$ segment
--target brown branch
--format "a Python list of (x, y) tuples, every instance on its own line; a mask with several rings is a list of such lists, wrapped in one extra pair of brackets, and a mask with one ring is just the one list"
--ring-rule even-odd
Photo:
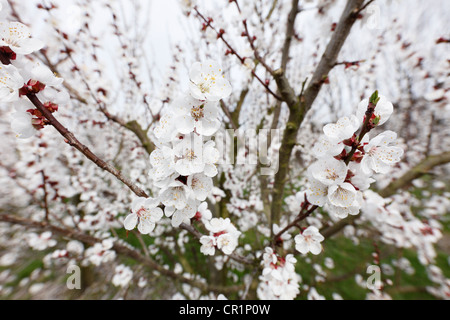
[(96, 164), (97, 166), (113, 175), (122, 182), (139, 197), (148, 197), (145, 191), (140, 188), (136, 185), (129, 179), (126, 177), (118, 170), (110, 164), (104, 161), (91, 151), (88, 147), (83, 144), (75, 137), (73, 133), (66, 128), (55, 118), (51, 112), (47, 110), (35, 94), (29, 93), (28, 92), (27, 97), (57, 131), (64, 137), (66, 142), (71, 146), (78, 150), (90, 160)]
[[(279, 70), (271, 73), (277, 83), (278, 91), (277, 89), (277, 94), (281, 95), (286, 101), (292, 99), (284, 97), (284, 94), (295, 95), (287, 80), (284, 76), (283, 71), (287, 68), (292, 41), (292, 39), (295, 35), (295, 21), (299, 11), (298, 7), (299, 3), (299, 0), (292, 0), (291, 9), (287, 17), (285, 38), (282, 50), (281, 61), (281, 66)], [(274, 219), (272, 213), (270, 201), (270, 195), (271, 191), (268, 187), (268, 177), (261, 175), (260, 178), (261, 190), (261, 194), (264, 206), (264, 213), (271, 224)], [(277, 129), (279, 120), (281, 113), (281, 107), (283, 101), (277, 100), (273, 109), (273, 116), (271, 125), (271, 129)], [(287, 92), (281, 93), (279, 88), (286, 88)], [(268, 148), (271, 145), (272, 139), (268, 139)], [(296, 104), (296, 97), (292, 103)], [(271, 227), (271, 235), (273, 231)], [(279, 83), (284, 82), (286, 83)]]
[(291, 10), (290, 10), (287, 21), (286, 30), (286, 34), (285, 39), (282, 50), (281, 67), (282, 69), (286, 70), (287, 64), (289, 60), (289, 54), (293, 37), (295, 36), (295, 21), (298, 14), (300, 12), (298, 7), (299, 3), (299, 0), (292, 0)]
[(283, 136), (279, 153), (279, 169), (275, 176), (274, 186), (272, 192), (272, 200), (270, 218), (270, 224), (279, 223), (281, 215), (282, 204), (283, 200), (284, 188), (289, 170), (290, 157), (293, 149), (297, 141), (297, 135), (300, 124), (299, 119), (303, 119), (304, 115), (300, 107), (299, 108), (300, 100), (295, 95), (294, 91), (290, 86), (283, 74), (283, 70), (279, 69), (273, 73), (279, 89), (279, 91), (290, 110), (289, 116)]
[(322, 86), (326, 77), (333, 67), (334, 67), (342, 47), (350, 32), (352, 27), (358, 18), (358, 14), (362, 7), (364, 0), (348, 0), (337, 26), (313, 75), (311, 81), (304, 94), (305, 101), (303, 105), (305, 112), (310, 109)]
[[(29, 93), (25, 95), (49, 122), (65, 139), (66, 143), (78, 150), (99, 167), (115, 176), (119, 180), (122, 182), (139, 197), (148, 197), (145, 191), (140, 188), (118, 170), (110, 164), (101, 159), (75, 137), (75, 135), (62, 125), (42, 103), (34, 93)], [(7, 65), (11, 64), (10, 58), (1, 52), (0, 53), (0, 60), (3, 64)]]
[(220, 105), (223, 111), (228, 118), (231, 126), (236, 132), (238, 129), (238, 128), (234, 120), (231, 112), (230, 112), (228, 107), (223, 100), (220, 100)]
[(376, 90), (369, 100), (368, 106), (365, 113), (365, 119), (359, 134), (356, 139), (352, 144), (351, 149), (347, 155), (344, 159), (345, 164), (348, 165), (356, 151), (361, 145), (361, 143), (365, 135), (373, 129), (375, 125), (373, 124), (371, 119), (374, 112), (379, 99), (378, 94)]
[(298, 226), (299, 223), (311, 215), (318, 207), (317, 205), (312, 205), (314, 206), (310, 207), (309, 208), (310, 204), (306, 199), (303, 204), (300, 212), (296, 218), (290, 223), (276, 234), (273, 236), (272, 241), (272, 247), (276, 247), (275, 246), (283, 234), (292, 228)]
[[(71, 53), (71, 49), (64, 45), (65, 51), (67, 58), (73, 63), (81, 77), (83, 82), (87, 89), (90, 95), (97, 104), (100, 110), (108, 119), (133, 132), (140, 141), (143, 147), (149, 155), (154, 149), (154, 145), (149, 138), (146, 130), (143, 129), (135, 119), (127, 123), (118, 117), (109, 113), (104, 105), (102, 105), (96, 97), (81, 71), (76, 65)], [(58, 65), (61, 61), (55, 64), (50, 59), (45, 48), (39, 51), (45, 61), (45, 63), (54, 74), (59, 74)], [(66, 81), (64, 81), (63, 85), (69, 92), (71, 96), (79, 102), (87, 105), (88, 101)], [(14, 8), (14, 4), (9, 1), (8, 2), (12, 10), (12, 14), (19, 22), (23, 22), (17, 12)], [(130, 69), (130, 76), (138, 88), (141, 89), (140, 85), (137, 81), (136, 76), (132, 73), (131, 66), (127, 65)], [(154, 121), (156, 117), (151, 113), (150, 107), (144, 95), (143, 101), (146, 105)], [(55, 28), (55, 31), (62, 36), (60, 31)], [(6, 65), (11, 62), (5, 61)], [(118, 41), (121, 41), (120, 36)], [(122, 42), (120, 42), (122, 46), (123, 48)]]
[(115, 115), (109, 113), (106, 108), (100, 106), (100, 111), (110, 120), (118, 124), (122, 127), (134, 133), (141, 143), (142, 146), (149, 156), (154, 150), (155, 146), (148, 136), (147, 130), (142, 128), (142, 127), (136, 120), (132, 120), (128, 122), (124, 121)]
[(237, 102), (235, 110), (232, 112), (231, 113), (232, 118), (234, 122), (238, 127), (239, 125), (239, 121), (240, 113), (246, 97), (249, 92), (249, 90), (250, 89), (246, 88), (241, 91), (238, 102)]

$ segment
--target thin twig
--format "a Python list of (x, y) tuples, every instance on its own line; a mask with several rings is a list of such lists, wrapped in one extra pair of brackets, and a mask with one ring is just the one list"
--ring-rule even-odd
[[(224, 32), (221, 32), (211, 25), (211, 21), (202, 15), (199, 11), (197, 7), (194, 7), (194, 11), (197, 13), (198, 17), (200, 17), (208, 27), (212, 29), (227, 47), (229, 49), (230, 53), (236, 56), (243, 65), (246, 59), (239, 55), (239, 54), (223, 36)], [(270, 89), (269, 85), (258, 76), (254, 70), (250, 71), (254, 77), (264, 86), (268, 93), (272, 95), (275, 99), (279, 100), (283, 99)]]

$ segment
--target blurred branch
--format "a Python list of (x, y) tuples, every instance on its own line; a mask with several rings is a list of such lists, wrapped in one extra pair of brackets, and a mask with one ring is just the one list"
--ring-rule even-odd
[[(144, 255), (137, 251), (132, 249), (128, 245), (121, 244), (115, 241), (112, 249), (117, 253), (129, 257), (151, 269), (159, 272), (163, 275), (196, 287), (206, 292), (210, 292), (211, 291), (224, 294), (236, 292), (244, 289), (244, 285), (228, 286), (230, 287), (215, 286), (211, 285), (191, 279), (185, 278), (184, 276), (167, 269), (160, 265), (148, 256)], [(46, 230), (50, 231), (54, 234), (58, 235), (79, 241), (89, 245), (93, 245), (97, 243), (101, 243), (102, 239), (95, 237), (73, 229), (64, 228), (53, 225), (46, 222), (40, 222), (28, 219), (16, 217), (12, 215), (0, 214), (0, 222), (10, 223), (32, 229)]]
[(299, 3), (299, 0), (292, 0), (291, 10), (290, 10), (287, 21), (285, 39), (282, 50), (281, 67), (282, 69), (286, 70), (287, 64), (289, 60), (289, 54), (293, 37), (295, 36), (295, 21), (298, 14), (300, 12), (298, 7)]
[(450, 151), (449, 151), (436, 155), (432, 155), (427, 157), (399, 178), (393, 181), (386, 187), (378, 192), (382, 197), (389, 197), (395, 194), (400, 190), (410, 185), (412, 181), (430, 172), (434, 167), (438, 166), (443, 165), (450, 162)]

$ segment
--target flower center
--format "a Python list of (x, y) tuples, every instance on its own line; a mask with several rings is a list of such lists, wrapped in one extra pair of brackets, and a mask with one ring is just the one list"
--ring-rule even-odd
[(210, 85), (209, 87), (208, 83), (201, 83), (199, 86), (200, 89), (202, 93), (209, 93), (210, 89)]
[(311, 235), (308, 235), (304, 236), (304, 239), (306, 243), (310, 244), (312, 241), (312, 236)]
[(190, 149), (185, 152), (187, 153), (185, 153), (183, 158), (186, 159), (190, 161), (194, 160), (196, 157), (195, 152), (191, 149)]
[(141, 218), (145, 215), (147, 214), (147, 210), (143, 207), (141, 207), (136, 213), (136, 215), (140, 218)]
[(202, 118), (204, 117), (204, 105), (202, 105), (197, 107), (195, 106), (194, 105), (191, 109), (191, 115), (193, 119), (194, 117), (195, 121), (197, 121)]
[(343, 188), (339, 187), (337, 188), (336, 194), (339, 199), (343, 201), (347, 201), (349, 199), (350, 193), (349, 191)]
[(327, 172), (326, 178), (334, 181), (340, 177), (338, 175), (334, 170), (326, 169), (326, 174)]
[(378, 148), (377, 147), (373, 147), (369, 150), (368, 154), (371, 156), (374, 156), (375, 155)]
[(3, 41), (7, 44), (11, 46), (13, 46), (18, 47), (19, 45), (18, 41), (11, 38), (2, 38), (2, 42)]

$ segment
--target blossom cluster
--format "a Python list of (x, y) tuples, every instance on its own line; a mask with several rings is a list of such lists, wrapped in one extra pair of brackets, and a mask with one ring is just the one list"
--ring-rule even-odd
[(199, 239), (202, 245), (200, 251), (206, 255), (214, 255), (216, 247), (221, 250), (226, 254), (230, 254), (234, 251), (238, 244), (237, 240), (240, 234), (240, 233), (236, 228), (231, 222), (229, 218), (224, 219), (222, 218), (213, 218), (210, 220), (205, 222), (206, 229), (210, 232), (210, 236), (203, 236)]
[(381, 234), (380, 239), (385, 243), (393, 245), (399, 248), (409, 248), (414, 247), (417, 251), (419, 261), (424, 265), (428, 265), (435, 262), (437, 254), (433, 246), (443, 237), (442, 230), (442, 226), (435, 218), (426, 216), (416, 217), (411, 211), (410, 207), (403, 204), (408, 202), (406, 195), (399, 194), (394, 196), (390, 199), (385, 199), (371, 190), (364, 191), (364, 203), (361, 210), (363, 212), (362, 219), (371, 223), (377, 230)]
[[(341, 219), (351, 215), (358, 214), (362, 204), (362, 192), (368, 189), (371, 183), (375, 181), (373, 177), (374, 173), (387, 173), (390, 167), (399, 162), (404, 150), (394, 144), (398, 134), (389, 130), (383, 132), (372, 138), (369, 137), (369, 131), (385, 123), (393, 112), (393, 104), (376, 92), (370, 99), (365, 99), (359, 103), (356, 114), (349, 117), (340, 118), (337, 122), (325, 125), (323, 129), (324, 135), (313, 147), (313, 153), (317, 159), (308, 169), (309, 187), (307, 191), (307, 198), (310, 203), (320, 207), (325, 206), (328, 212)], [(360, 133), (356, 132), (361, 128)]]
[(124, 225), (127, 230), (131, 230), (137, 225), (140, 232), (144, 234), (150, 233), (155, 227), (155, 223), (162, 219), (163, 215), (170, 217), (172, 226), (177, 227), (184, 223), (189, 225), (192, 219), (202, 220), (212, 235), (201, 237), (202, 247), (201, 251), (206, 254), (213, 255), (216, 247), (220, 249), (227, 254), (231, 254), (237, 246), (237, 239), (240, 234), (228, 219), (213, 219), (205, 201), (211, 194), (213, 189), (213, 179), (218, 173), (216, 165), (220, 155), (211, 136), (217, 132), (221, 125), (219, 118), (219, 101), (231, 94), (231, 84), (225, 79), (222, 68), (218, 62), (208, 60), (204, 62), (198, 62), (193, 65), (190, 71), (189, 93), (184, 94), (172, 102), (167, 113), (162, 116), (153, 133), (156, 138), (157, 147), (150, 155), (150, 163), (152, 168), (148, 174), (159, 191), (155, 198), (146, 199), (142, 198), (136, 199), (132, 206), (132, 213), (125, 218)]
[(43, 115), (40, 110), (37, 110), (29, 98), (36, 96), (45, 108), (51, 113), (56, 112), (60, 104), (66, 104), (69, 99), (69, 95), (62, 87), (63, 79), (55, 75), (48, 67), (37, 61), (33, 60), (30, 54), (43, 48), (44, 44), (42, 41), (31, 37), (31, 32), (29, 28), (20, 22), (1, 21), (0, 24), (0, 54), (1, 58), (0, 71), (0, 102), (5, 102), (14, 103), (16, 112), (12, 115), (11, 126), (17, 137), (24, 139), (28, 138), (32, 136), (49, 122)]
[(301, 278), (295, 271), (295, 264), (297, 261), (292, 254), (289, 254), (284, 258), (277, 255), (272, 248), (267, 247), (264, 252), (262, 261), (263, 271), (259, 279), (260, 281), (257, 291), (258, 297), (263, 300), (292, 300), (300, 293), (299, 285)]

